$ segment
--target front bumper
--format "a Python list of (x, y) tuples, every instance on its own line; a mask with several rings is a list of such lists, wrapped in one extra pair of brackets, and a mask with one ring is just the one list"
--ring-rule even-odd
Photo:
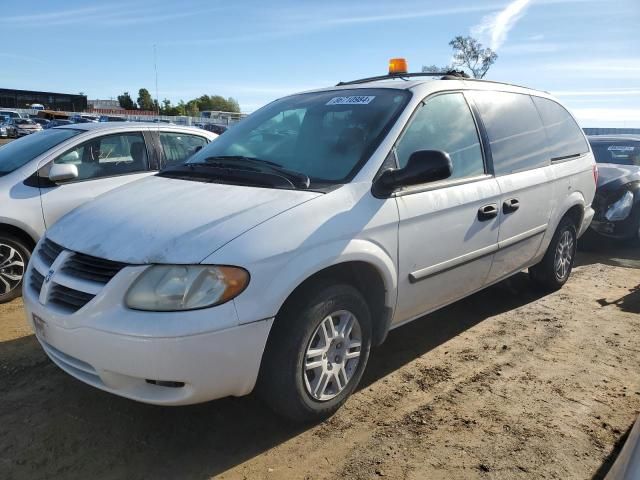
[(67, 373), (95, 387), (133, 400), (160, 405), (182, 405), (202, 402), (228, 396), (240, 396), (250, 393), (256, 381), (264, 348), (273, 319), (266, 319), (239, 326), (233, 302), (207, 309), (185, 312), (166, 313), (133, 311), (122, 305), (123, 291), (139, 267), (131, 267), (117, 275), (97, 297), (74, 314), (58, 312), (53, 305), (41, 305), (38, 294), (30, 286), (30, 268), (25, 279), (23, 294), (27, 320), (34, 330), (38, 340), (51, 360)]

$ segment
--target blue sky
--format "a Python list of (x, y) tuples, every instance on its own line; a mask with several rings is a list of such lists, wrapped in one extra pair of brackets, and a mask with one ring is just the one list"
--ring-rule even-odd
[(448, 63), (452, 54), (447, 42), (457, 34), (472, 34), (499, 53), (499, 59), (486, 78), (526, 85), (554, 93), (572, 109), (583, 126), (640, 126), (640, 0), (434, 0), (270, 1), (180, 1), (150, 0), (119, 2), (75, 1), (20, 2), (0, 0), (0, 30), (4, 39), (0, 46), (0, 88), (32, 89), (76, 93), (82, 91), (91, 98), (114, 98), (125, 90), (135, 97), (140, 86), (148, 88), (155, 96), (153, 47), (156, 43), (160, 99), (187, 100), (205, 93), (234, 96), (248, 113), (274, 98), (302, 90), (330, 85), (339, 81), (385, 73), (389, 57), (406, 56), (411, 70), (419, 71), (423, 65)]

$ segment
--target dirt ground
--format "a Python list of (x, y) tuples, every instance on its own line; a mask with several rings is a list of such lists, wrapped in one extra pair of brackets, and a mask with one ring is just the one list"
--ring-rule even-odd
[(46, 358), (23, 319), (20, 300), (0, 307), (0, 479), (78, 478), (295, 479), (362, 478), (453, 479), (574, 479), (603, 478), (640, 409), (640, 250), (605, 247), (598, 253), (580, 254), (571, 281), (559, 292), (544, 296), (532, 289), (525, 273), (392, 332), (385, 345), (374, 350), (362, 387), (334, 417), (319, 425), (302, 427), (284, 423), (252, 396), (218, 401), (192, 407), (162, 408), (135, 403), (96, 390), (64, 374)]

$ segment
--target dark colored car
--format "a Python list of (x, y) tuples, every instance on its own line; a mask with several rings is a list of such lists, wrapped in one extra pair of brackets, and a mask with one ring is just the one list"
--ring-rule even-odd
[(30, 119), (32, 120), (39, 125), (41, 125), (41, 127), (46, 128), (50, 121), (46, 119), (37, 117), (34, 117)]
[(206, 130), (216, 134), (220, 135), (227, 131), (228, 127), (222, 125), (212, 124), (204, 124), (203, 128)]
[(54, 127), (68, 125), (73, 123), (72, 121), (64, 119), (54, 119), (50, 121), (49, 122), (44, 128), (48, 129)]
[(125, 122), (128, 120), (124, 117), (118, 116), (113, 116), (103, 115), (99, 117), (99, 122)]
[(593, 204), (595, 215), (591, 225), (591, 230), (602, 236), (620, 239), (640, 239), (640, 136), (624, 135), (616, 136), (590, 136), (589, 140), (597, 163), (599, 174), (597, 189)]

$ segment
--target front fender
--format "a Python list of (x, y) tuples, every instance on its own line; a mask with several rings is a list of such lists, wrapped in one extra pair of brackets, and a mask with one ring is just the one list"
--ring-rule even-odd
[(291, 293), (308, 278), (329, 267), (348, 262), (364, 262), (372, 266), (379, 272), (385, 287), (385, 306), (393, 310), (395, 308), (397, 292), (397, 273), (393, 259), (381, 246), (369, 240), (361, 239), (353, 239), (347, 242), (336, 241), (300, 251), (291, 252), (291, 255), (282, 255), (246, 266), (251, 273), (250, 284), (246, 291), (235, 299), (240, 324), (275, 316)]

